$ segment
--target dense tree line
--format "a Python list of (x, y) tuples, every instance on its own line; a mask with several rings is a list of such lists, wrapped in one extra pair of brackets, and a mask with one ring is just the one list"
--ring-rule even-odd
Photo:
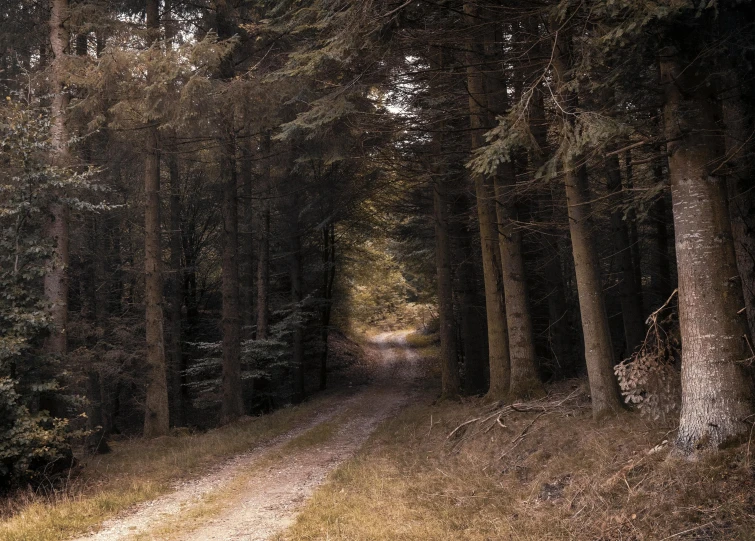
[[(595, 418), (618, 412), (628, 398), (636, 405), (662, 404), (681, 419), (676, 444), (683, 454), (709, 448), (749, 433), (753, 415), (752, 334), (755, 323), (753, 207), (753, 9), (750, 2), (510, 0), (369, 1), (153, 0), (112, 2), (51, 0), (1, 7), (2, 135), (1, 344), (4, 480), (16, 480), (67, 451), (76, 429), (86, 429), (90, 450), (106, 451), (109, 434), (140, 429), (148, 437), (165, 435), (172, 426), (224, 424), (327, 387), (328, 329), (363, 309), (339, 271), (383, 258), (385, 249), (410, 269), (413, 294), (437, 298), (443, 397), (485, 393), (492, 401), (541, 397), (547, 380), (586, 374)], [(680, 383), (657, 390), (650, 381), (662, 375)], [(76, 419), (86, 409), (86, 428)]]

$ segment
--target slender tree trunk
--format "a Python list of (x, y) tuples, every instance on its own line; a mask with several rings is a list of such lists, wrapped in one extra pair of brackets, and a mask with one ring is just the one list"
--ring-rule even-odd
[(221, 422), (225, 424), (238, 419), (243, 413), (243, 401), (240, 354), (241, 320), (239, 301), (238, 222), (238, 201), (235, 150), (235, 142), (231, 141), (226, 147), (224, 161), (223, 217), (224, 231), (223, 239), (222, 294), (223, 298), (222, 317), (223, 338), (222, 343), (223, 358), (222, 367), (222, 395)]
[[(521, 233), (516, 225), (517, 216), (516, 199), (514, 192), (515, 176), (514, 164), (510, 161), (501, 164), (494, 178), (497, 222), (499, 229), (498, 241), (501, 258), (502, 282), (505, 295), (505, 306), (510, 356), (510, 381), (509, 392), (512, 399), (536, 396), (545, 394), (537, 372), (532, 318), (526, 282)], [(492, 74), (487, 78), (488, 100), (491, 114), (502, 115), (508, 111), (507, 86), (500, 76), (503, 67), (493, 65)], [(495, 45), (496, 39), (492, 36), (486, 45), (489, 55), (493, 56), (497, 54)]]
[(271, 185), (271, 169), (270, 165), (271, 143), (270, 131), (268, 131), (263, 135), (262, 150), (264, 157), (262, 177), (261, 198), (258, 234), (257, 285), (257, 321), (256, 338), (262, 340), (267, 339), (269, 332), (269, 297), (270, 275), (270, 207)]
[[(609, 413), (618, 411), (621, 406), (618, 385), (613, 373), (614, 355), (608, 318), (605, 307), (598, 255), (592, 233), (590, 201), (587, 170), (580, 157), (566, 157), (563, 162), (569, 222), (584, 340), (586, 362), (591, 394), (593, 416), (598, 419)], [(556, 80), (560, 87), (559, 98), (563, 107), (573, 107), (574, 97), (563, 89), (568, 80), (565, 49), (566, 43), (562, 37), (557, 37), (556, 49), (554, 53), (553, 64)], [(564, 129), (572, 129), (573, 119), (564, 118)]]
[[(44, 285), (45, 298), (49, 306), (52, 328), (45, 344), (45, 349), (49, 354), (64, 355), (67, 351), (68, 298), (69, 232), (69, 223), (68, 208), (65, 203), (57, 201), (50, 204), (46, 234), (53, 242), (53, 252), (47, 264)], [(56, 166), (69, 166), (70, 156), (68, 147), (69, 137), (66, 117), (69, 100), (69, 95), (65, 88), (65, 58), (69, 50), (69, 32), (65, 24), (68, 17), (68, 0), (52, 0), (50, 20), (50, 41), (53, 54), (52, 65), (52, 93), (50, 138), (51, 142), (51, 163)]]
[(743, 304), (742, 287), (739, 281), (724, 181), (717, 173), (724, 154), (724, 144), (715, 103), (714, 89), (701, 74), (704, 70), (689, 61), (674, 46), (661, 50), (660, 72), (665, 92), (664, 112), (674, 219), (679, 285), (679, 314), (682, 344), (682, 409), (676, 445), (682, 452), (692, 452), (698, 449), (713, 448), (750, 430), (747, 421), (753, 414), (751, 375), (742, 361), (751, 355), (746, 346), (746, 323), (738, 313)]
[[(490, 378), (488, 396), (494, 399), (503, 398), (510, 388), (510, 361), (500, 264), (500, 256), (494, 204), (494, 192), (491, 180), (479, 174), (473, 174), (477, 205), (481, 240), (487, 316)], [(482, 40), (471, 36), (469, 40), (470, 51), (467, 56), (467, 82), (469, 93), (469, 105), (472, 151), (483, 145), (484, 111), (486, 100), (483, 76), (479, 68), (482, 57)], [(479, 8), (473, 1), (464, 1), (464, 11), (466, 20), (471, 32), (473, 27), (478, 24)]]
[[(106, 285), (111, 277), (106, 270), (106, 259), (110, 256), (103, 229), (107, 217), (101, 220), (95, 216), (91, 221), (91, 244), (93, 251), (92, 257), (93, 261), (91, 289), (93, 298), (93, 309), (91, 313), (91, 320), (94, 325), (102, 325), (108, 316), (107, 289)], [(87, 370), (86, 395), (88, 400), (87, 409), (87, 428), (90, 432), (86, 439), (86, 445), (89, 451), (94, 454), (103, 454), (111, 451), (107, 442), (109, 434), (105, 429), (103, 410), (103, 390), (99, 371), (97, 366), (88, 366)]]
[(175, 147), (171, 145), (168, 163), (170, 186), (169, 208), (170, 214), (170, 263), (171, 271), (170, 292), (170, 360), (169, 364), (170, 386), (171, 421), (174, 426), (185, 426), (185, 407), (186, 395), (184, 387), (184, 374), (185, 366), (182, 343), (183, 274), (182, 255), (181, 204), (179, 164), (175, 152)]
[[(170, 135), (169, 152), (167, 157), (170, 185), (169, 206), (170, 220), (169, 224), (170, 268), (171, 279), (169, 283), (170, 307), (169, 324), (169, 360), (168, 364), (170, 409), (170, 418), (172, 426), (184, 426), (186, 422), (186, 410), (188, 402), (185, 371), (187, 367), (183, 349), (182, 333), (183, 329), (184, 278), (183, 257), (183, 243), (181, 223), (182, 204), (181, 199), (180, 172), (174, 133)], [(173, 0), (164, 0), (164, 18), (163, 23), (166, 41), (171, 47), (176, 37), (177, 28), (173, 12)]]
[(505, 203), (496, 205), (498, 213), (498, 221), (501, 225), (499, 244), (501, 254), (503, 283), (505, 294), (505, 303), (510, 352), (511, 378), (509, 392), (512, 399), (541, 396), (545, 393), (537, 371), (533, 328), (525, 274), (521, 233), (515, 226), (516, 212), (511, 202), (513, 198), (510, 191), (512, 184), (509, 174), (514, 172), (498, 174), (496, 185), (496, 201)]
[[(632, 251), (627, 223), (624, 219), (623, 204), (624, 203), (620, 165), (618, 155), (614, 155), (606, 157), (605, 164), (605, 170), (608, 192), (613, 195), (611, 202), (611, 221), (613, 248), (618, 261), (620, 298), (625, 340), (625, 355), (629, 355), (644, 341), (645, 331), (641, 294), (634, 270)], [(608, 151), (616, 150), (609, 146)]]
[[(147, 382), (144, 431), (145, 437), (155, 437), (167, 434), (169, 430), (169, 406), (163, 326), (163, 296), (160, 206), (160, 167), (158, 130), (156, 126), (149, 126), (146, 130), (145, 189), (145, 311), (147, 354)], [(147, 26), (155, 40), (159, 27), (158, 0), (147, 0), (146, 8), (147, 16)]]
[(305, 376), (303, 340), (304, 325), (302, 320), (301, 303), (303, 298), (302, 283), (302, 260), (299, 221), (299, 207), (298, 194), (293, 193), (289, 205), (288, 212), (290, 243), (289, 268), (291, 283), (291, 301), (293, 321), (293, 361), (293, 389), (292, 402), (297, 403), (303, 402), (305, 395)]
[(243, 327), (243, 339), (251, 338), (255, 315), (254, 304), (254, 229), (253, 225), (254, 215), (252, 204), (253, 179), (252, 168), (252, 152), (250, 144), (245, 142), (242, 146), (242, 158), (240, 166), (240, 182), (241, 196), (239, 232), (239, 252), (240, 262), (239, 266), (240, 276), (241, 307)]
[(160, 175), (157, 128), (148, 128), (145, 167), (145, 299), (146, 313), (145, 318), (148, 368), (144, 433), (145, 437), (155, 437), (167, 434), (169, 429), (169, 408), (163, 326), (163, 295), (160, 214)]
[(455, 257), (458, 261), (457, 274), (457, 291), (460, 307), (461, 335), (464, 363), (464, 392), (468, 395), (477, 395), (485, 392), (487, 388), (486, 368), (487, 360), (486, 339), (487, 335), (485, 309), (478, 285), (478, 254), (475, 249), (471, 221), (475, 219), (470, 214), (471, 205), (465, 190), (455, 198), (454, 206), (453, 238), (457, 239)]
[[(234, 134), (234, 114), (230, 112), (221, 119), (229, 126), (222, 144), (224, 154), (221, 158), (221, 173), (223, 181), (223, 229), (222, 282), (222, 384), (221, 423), (225, 424), (235, 421), (243, 414), (243, 389), (241, 377), (241, 326), (238, 233), (238, 201), (237, 146)], [(226, 0), (214, 0), (216, 30), (219, 39), (224, 40), (231, 38), (235, 34), (237, 29), (232, 8)], [(232, 52), (228, 52), (221, 59), (217, 77), (225, 82), (232, 79), (235, 74)]]
[[(447, 192), (445, 174), (441, 166), (437, 166), (433, 186), (436, 260), (439, 316), (440, 322), (441, 360), (441, 392), (443, 398), (454, 398), (458, 396), (460, 389), (460, 381), (457, 358), (457, 336), (454, 317), (453, 290), (453, 282), (451, 266)], [(438, 142), (438, 156), (442, 145)]]
[(103, 407), (102, 400), (102, 389), (99, 372), (95, 370), (90, 370), (87, 374), (87, 379), (86, 390), (88, 399), (87, 412), (87, 427), (90, 432), (86, 439), (86, 445), (88, 450), (93, 454), (104, 454), (109, 452), (110, 448), (106, 439), (108, 435), (104, 428), (105, 425), (102, 412)]
[(321, 353), (320, 366), (320, 390), (325, 390), (327, 386), (327, 365), (329, 350), (328, 341), (332, 308), (332, 303), (333, 289), (335, 277), (335, 223), (331, 222), (327, 227), (323, 229), (323, 247), (322, 258), (324, 267), (323, 274), (323, 301), (324, 305), (321, 314), (321, 340), (323, 349)]

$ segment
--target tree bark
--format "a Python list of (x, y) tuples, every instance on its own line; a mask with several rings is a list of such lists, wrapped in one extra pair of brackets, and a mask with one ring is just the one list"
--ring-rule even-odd
[(239, 253), (240, 261), (239, 265), (242, 321), (242, 335), (243, 339), (251, 338), (254, 322), (255, 311), (254, 306), (254, 229), (253, 225), (254, 215), (252, 204), (253, 178), (252, 169), (252, 152), (251, 147), (248, 143), (244, 143), (241, 149), (242, 157), (240, 165), (240, 176), (239, 180), (241, 192), (240, 203), (239, 242)]
[[(238, 233), (238, 201), (237, 146), (234, 134), (234, 117), (232, 111), (220, 118), (228, 125), (227, 132), (222, 138), (221, 176), (223, 184), (223, 244), (222, 267), (222, 376), (221, 424), (226, 424), (235, 421), (243, 414), (243, 387), (241, 377), (241, 328)], [(237, 28), (231, 5), (225, 0), (214, 0), (215, 14), (215, 26), (219, 40), (229, 40), (235, 33)], [(232, 79), (235, 74), (232, 51), (222, 55), (217, 77), (225, 82)]]
[[(169, 173), (169, 224), (170, 270), (169, 293), (170, 297), (169, 334), (169, 358), (168, 367), (169, 379), (170, 421), (173, 426), (185, 426), (188, 401), (185, 371), (187, 367), (183, 349), (182, 335), (183, 331), (184, 278), (183, 257), (183, 243), (181, 221), (182, 206), (181, 201), (181, 179), (174, 132), (170, 138), (167, 160)], [(164, 9), (163, 24), (166, 42), (172, 45), (176, 37), (177, 29), (173, 12), (173, 0), (164, 0)]]
[[(500, 264), (500, 256), (494, 204), (494, 192), (491, 179), (479, 174), (473, 173), (473, 178), (475, 189), (481, 240), (487, 317), (490, 377), (488, 396), (493, 399), (502, 399), (510, 389), (510, 359)], [(483, 75), (479, 67), (482, 57), (482, 41), (470, 34), (467, 57), (467, 82), (469, 94), (469, 104), (472, 151), (483, 145), (484, 115), (486, 100)], [(465, 20), (471, 31), (478, 22), (479, 9), (476, 3), (469, 1), (464, 1)]]
[[(160, 173), (159, 140), (157, 126), (151, 125), (146, 128), (145, 189), (145, 314), (147, 357), (147, 382), (145, 412), (144, 436), (149, 438), (165, 435), (169, 430), (169, 406), (163, 326), (163, 291), (160, 208)], [(147, 18), (147, 25), (152, 37), (150, 41), (155, 42), (159, 27), (158, 0), (147, 0), (146, 6)]]
[(257, 285), (257, 320), (256, 339), (263, 340), (268, 339), (269, 329), (269, 302), (270, 268), (270, 208), (271, 186), (271, 168), (270, 164), (271, 156), (271, 142), (270, 131), (265, 131), (262, 142), (262, 150), (264, 158), (262, 177), (260, 212), (258, 234)]
[[(512, 399), (528, 398), (545, 394), (537, 371), (532, 318), (526, 282), (521, 233), (516, 225), (517, 218), (516, 197), (514, 193), (515, 175), (514, 164), (510, 161), (501, 164), (494, 178), (495, 204), (499, 233), (498, 237), (501, 260), (501, 266), (510, 357), (510, 380), (509, 393)], [(508, 91), (506, 83), (502, 78), (503, 66), (494, 65), (490, 69), (491, 73), (487, 78), (487, 93), (490, 115), (505, 115), (508, 111)], [(496, 44), (498, 40), (494, 34), (487, 37), (486, 50), (489, 56), (494, 57), (498, 55)]]
[(498, 222), (501, 226), (499, 237), (499, 246), (501, 254), (503, 283), (510, 355), (510, 383), (509, 392), (512, 399), (530, 398), (544, 395), (544, 390), (537, 371), (533, 327), (522, 252), (522, 242), (521, 233), (515, 224), (517, 218), (510, 189), (513, 184), (513, 171), (502, 171), (497, 175), (496, 192)]
[[(584, 340), (585, 353), (594, 419), (598, 419), (621, 408), (618, 385), (613, 373), (614, 355), (608, 318), (605, 307), (598, 255), (592, 233), (590, 201), (587, 170), (580, 157), (567, 157), (563, 159), (568, 214)], [(575, 98), (563, 88), (567, 82), (566, 41), (558, 35), (552, 62), (556, 81), (559, 86), (559, 98), (562, 107), (572, 108)], [(573, 118), (563, 118), (564, 129), (573, 129)]]
[(169, 407), (163, 325), (163, 294), (160, 214), (160, 175), (157, 128), (149, 127), (147, 131), (145, 171), (145, 312), (147, 355), (147, 381), (144, 435), (149, 438), (167, 434), (169, 430)]
[(696, 61), (689, 62), (676, 47), (668, 46), (661, 51), (660, 69), (665, 98), (663, 109), (668, 152), (679, 283), (679, 314), (682, 344), (682, 407), (676, 447), (687, 454), (698, 449), (713, 448), (750, 430), (746, 421), (753, 413), (751, 376), (743, 361), (751, 355), (746, 346), (746, 324), (737, 312), (743, 305), (742, 287), (739, 281), (726, 197), (726, 186), (718, 171), (725, 153), (713, 86), (707, 83)]
[[(64, 355), (67, 351), (68, 300), (69, 232), (69, 211), (65, 203), (56, 201), (50, 204), (46, 234), (53, 242), (53, 251), (47, 265), (44, 281), (44, 294), (49, 307), (52, 328), (43, 348), (49, 353), (56, 355)], [(70, 98), (65, 86), (65, 58), (69, 50), (69, 32), (65, 25), (68, 15), (68, 0), (53, 0), (51, 4), (50, 27), (50, 41), (53, 54), (52, 65), (52, 91), (50, 139), (51, 143), (51, 163), (59, 167), (69, 165), (70, 155), (68, 147), (69, 137), (67, 123), (67, 110)]]
[(170, 411), (171, 423), (175, 426), (184, 426), (185, 420), (186, 394), (184, 384), (185, 377), (183, 373), (186, 368), (182, 344), (182, 330), (183, 287), (184, 275), (182, 261), (182, 248), (180, 174), (178, 161), (175, 151), (175, 147), (171, 146), (168, 161), (170, 188), (169, 210), (170, 214), (170, 265), (171, 269), (170, 294), (170, 344), (169, 348), (170, 360), (169, 364), (170, 384)]
[(434, 206), (435, 238), (438, 306), (439, 310), (441, 350), (441, 398), (454, 398), (458, 396), (460, 389), (460, 381), (457, 358), (457, 336), (454, 317), (453, 290), (453, 281), (451, 267), (447, 192), (445, 174), (441, 166), (436, 166), (434, 181), (432, 185)]
[(93, 454), (104, 454), (109, 452), (110, 448), (106, 439), (108, 435), (104, 427), (102, 396), (102, 387), (100, 383), (100, 375), (98, 371), (94, 370), (90, 370), (87, 374), (86, 392), (88, 400), (87, 409), (87, 427), (90, 432), (87, 436), (86, 441), (86, 445), (89, 452)]

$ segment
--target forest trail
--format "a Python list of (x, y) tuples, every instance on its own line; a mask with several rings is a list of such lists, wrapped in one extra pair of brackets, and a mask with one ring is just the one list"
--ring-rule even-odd
[(261, 446), (226, 462), (204, 477), (180, 483), (172, 493), (138, 506), (125, 515), (104, 523), (98, 532), (76, 539), (77, 541), (164, 540), (201, 541), (210, 540), (248, 541), (268, 539), (292, 524), (300, 508), (333, 469), (356, 453), (379, 424), (396, 413), (411, 400), (412, 388), (421, 373), (417, 356), (408, 345), (405, 331), (383, 333), (373, 338), (371, 347), (377, 350), (369, 384), (354, 392), (337, 392), (323, 404), (314, 420), (297, 427)]

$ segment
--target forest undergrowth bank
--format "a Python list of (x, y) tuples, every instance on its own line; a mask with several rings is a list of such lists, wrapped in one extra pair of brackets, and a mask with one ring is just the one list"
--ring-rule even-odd
[[(472, 397), (461, 401), (420, 402), (381, 425), (356, 457), (332, 473), (328, 482), (311, 499), (295, 525), (276, 540), (486, 540), (490, 539), (515, 540), (750, 540), (755, 530), (755, 482), (752, 446), (750, 440), (713, 454), (701, 454), (695, 462), (674, 457), (670, 449), (676, 432), (671, 423), (652, 422), (629, 411), (600, 422), (592, 420), (586, 382), (576, 379), (548, 386), (546, 398), (511, 405)], [(439, 353), (432, 335), (415, 333), (407, 339), (428, 362)]]

